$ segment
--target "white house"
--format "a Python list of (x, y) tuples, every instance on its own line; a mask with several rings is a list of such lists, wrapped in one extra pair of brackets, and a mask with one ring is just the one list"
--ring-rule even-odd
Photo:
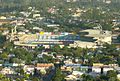
[(78, 71), (74, 71), (73, 70), (72, 75), (79, 76), (83, 75), (85, 73)]
[(1, 74), (15, 74), (15, 71), (11, 68), (6, 67), (4, 68), (0, 71)]
[(40, 14), (33, 14), (33, 18), (41, 17), (40, 16)]
[(115, 70), (111, 67), (104, 67), (103, 69), (103, 73), (106, 74), (107, 74), (108, 71), (113, 70)]
[(73, 75), (67, 75), (69, 76), (65, 77), (65, 80), (68, 81), (76, 81), (77, 79), (77, 77)]
[(101, 68), (99, 67), (92, 67), (92, 72), (99, 73), (101, 73)]
[(32, 73), (33, 74), (35, 67), (34, 65), (25, 65), (23, 69), (24, 69), (25, 73), (29, 74)]

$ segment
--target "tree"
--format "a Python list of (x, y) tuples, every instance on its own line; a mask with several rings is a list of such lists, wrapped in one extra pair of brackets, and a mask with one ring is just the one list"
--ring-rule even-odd
[(109, 64), (113, 64), (117, 62), (113, 59), (113, 57), (107, 55), (103, 55), (102, 58), (99, 59), (100, 63)]
[(57, 68), (56, 71), (55, 75), (52, 80), (53, 81), (63, 81), (65, 76), (64, 76), (59, 68)]
[(19, 64), (23, 62), (19, 59), (17, 58), (16, 58), (11, 58), (11, 62), (14, 63), (18, 63)]
[(16, 81), (25, 81), (25, 78), (17, 78)]
[(117, 38), (118, 40), (120, 43), (120, 36), (119, 34)]
[(37, 52), (40, 52), (45, 49), (43, 46), (42, 46), (35, 48), (36, 53)]
[(3, 45), (6, 40), (6, 37), (4, 36), (0, 33), (0, 46), (4, 46)]
[(0, 55), (0, 58), (4, 59), (2, 60), (7, 60), (8, 58), (8, 54), (6, 53), (4, 53)]
[(23, 75), (25, 74), (23, 69), (20, 69), (20, 74)]
[(40, 77), (32, 77), (32, 81), (42, 81), (38, 78)]
[(54, 60), (52, 56), (44, 55), (43, 56), (43, 57), (45, 61), (45, 62), (52, 63), (54, 62)]
[(73, 57), (79, 57), (79, 59), (82, 55), (82, 51), (83, 53), (82, 48), (78, 47), (77, 48), (72, 50), (73, 54)]
[(104, 55), (110, 55), (108, 56), (118, 57), (119, 55), (119, 53), (116, 49), (115, 45), (111, 44), (111, 45), (106, 43), (106, 44), (103, 45), (102, 52)]
[(11, 53), (11, 52), (14, 48), (14, 43), (12, 42), (6, 41), (4, 44), (5, 51), (9, 53)]
[(6, 75), (0, 74), (0, 80), (3, 81), (10, 81), (10, 79), (5, 76)]
[[(24, 77), (25, 79), (29, 79), (30, 78), (30, 74), (24, 74)], [(23, 81), (24, 81), (24, 80), (23, 79)]]
[(83, 74), (82, 77), (83, 80), (81, 81), (95, 81), (94, 77), (93, 77), (89, 75)]
[(25, 61), (25, 63), (30, 64), (31, 62), (34, 58), (34, 54), (32, 52), (28, 52), (30, 51), (22, 48), (15, 48), (17, 49), (13, 49), (12, 53), (15, 54), (16, 58), (21, 59), (23, 61)]
[(70, 48), (69, 48), (66, 46), (64, 46), (61, 51), (61, 55), (62, 53), (66, 59), (66, 56), (72, 56), (72, 52), (71, 52)]
[(59, 53), (61, 49), (59, 45), (54, 45), (56, 46), (51, 47), (52, 52), (54, 52)]
[(109, 78), (113, 77), (117, 78), (117, 72), (113, 70), (109, 70), (111, 71), (108, 71), (106, 76)]
[(0, 79), (4, 78), (5, 76), (2, 74), (0, 74)]
[(106, 76), (103, 77), (105, 78), (101, 77), (101, 78), (108, 81), (119, 81), (117, 78), (117, 72), (113, 70), (111, 70), (107, 72)]

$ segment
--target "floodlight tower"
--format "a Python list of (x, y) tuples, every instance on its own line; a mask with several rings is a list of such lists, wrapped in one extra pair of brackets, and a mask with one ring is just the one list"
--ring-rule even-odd
[(15, 38), (16, 33), (17, 35), (17, 20), (15, 26), (15, 28), (14, 26), (11, 30), (10, 42), (14, 40)]
[(98, 25), (99, 29), (101, 33), (103, 32), (102, 27), (99, 23)]

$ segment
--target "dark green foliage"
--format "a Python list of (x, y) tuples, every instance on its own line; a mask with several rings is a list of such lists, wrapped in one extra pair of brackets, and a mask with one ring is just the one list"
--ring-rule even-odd
[(94, 77), (90, 76), (92, 75), (83, 74), (82, 77), (83, 81), (119, 81), (117, 78), (117, 73), (115, 71), (111, 70), (109, 71), (108, 71), (106, 75), (102, 75)]
[(66, 76), (64, 76), (59, 68), (57, 68), (56, 71), (55, 75), (52, 80), (53, 81), (64, 81), (64, 77)]
[(109, 78), (113, 77), (117, 78), (117, 72), (113, 70), (109, 70), (111, 71), (108, 71), (106, 76)]
[(44, 58), (43, 60), (46, 62), (50, 63), (54, 63), (54, 60), (52, 56), (43, 55), (43, 59)]
[(6, 37), (4, 36), (0, 33), (0, 47), (3, 45), (6, 40)]
[(13, 49), (12, 53), (15, 54), (16, 58), (20, 59), (24, 61), (28, 64), (32, 63), (31, 62), (34, 58), (34, 57), (33, 53), (30, 52), (25, 49), (21, 48), (15, 48), (17, 49)]
[(82, 75), (83, 81), (95, 81), (95, 80), (92, 76), (84, 74)]
[(120, 34), (117, 38), (120, 43)]

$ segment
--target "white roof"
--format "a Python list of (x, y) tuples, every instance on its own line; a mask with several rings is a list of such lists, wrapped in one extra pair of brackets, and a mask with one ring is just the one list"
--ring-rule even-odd
[(71, 74), (76, 75), (81, 75), (85, 73), (78, 71), (73, 71), (73, 73)]

